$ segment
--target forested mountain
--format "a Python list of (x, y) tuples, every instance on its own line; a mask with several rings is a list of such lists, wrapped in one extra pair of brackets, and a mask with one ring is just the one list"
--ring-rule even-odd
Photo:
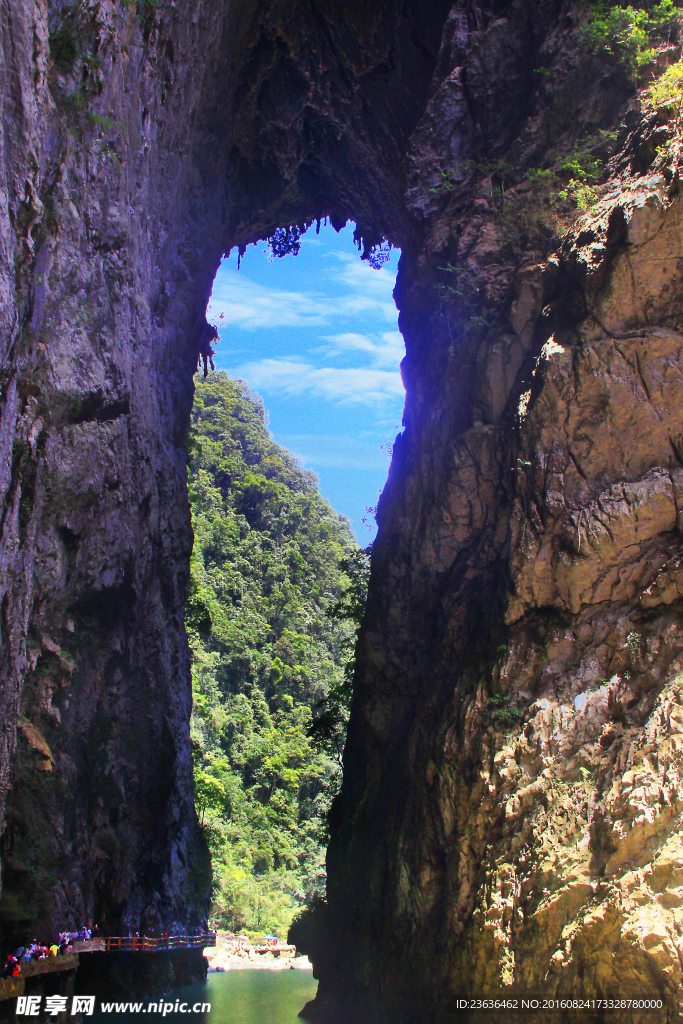
[(229, 929), (270, 930), (283, 935), (298, 906), (324, 887), (324, 814), (336, 784), (337, 764), (308, 738), (313, 712), (330, 690), (340, 690), (355, 630), (350, 616), (329, 615), (350, 588), (339, 562), (359, 557), (349, 523), (320, 496), (314, 474), (301, 468), (287, 451), (273, 442), (268, 431), (263, 404), (243, 383), (214, 372), (205, 381), (198, 376), (189, 442), (189, 481), (195, 537), (186, 620), (192, 655), (194, 707), (192, 725), (197, 809), (212, 852), (214, 875), (214, 921)]

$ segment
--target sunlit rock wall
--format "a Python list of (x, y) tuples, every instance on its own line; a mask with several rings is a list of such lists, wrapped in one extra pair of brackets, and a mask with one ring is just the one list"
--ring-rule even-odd
[[(368, 613), (363, 631), (342, 798), (335, 808), (328, 883), (330, 907), (306, 935), (322, 977), (315, 1013), (323, 1020), (446, 1020), (457, 995), (637, 996), (675, 1000), (681, 984), (683, 672), (680, 588), (683, 411), (679, 130), (671, 111), (646, 110), (626, 77), (606, 68), (581, 42), (580, 15), (565, 5), (535, 5), (535, 19), (526, 20), (524, 4), (514, 4), (479, 32), (466, 5), (455, 5), (447, 26), (432, 97), (407, 149), (407, 203), (424, 231), (419, 249), (405, 251), (397, 292), (405, 341), (406, 430), (395, 446), (389, 482), (380, 502)], [(579, 150), (589, 138), (607, 168), (590, 209), (546, 233), (549, 208), (528, 167), (552, 167)], [(680, 48), (669, 48), (660, 63), (680, 58)]]
[[(653, 994), (672, 997), (680, 983), (681, 752), (683, 748), (683, 673), (680, 611), (681, 417), (681, 339), (675, 311), (678, 267), (669, 260), (680, 244), (680, 201), (655, 177), (599, 207), (566, 244), (555, 268), (586, 283), (613, 261), (600, 292), (585, 295), (590, 312), (571, 326), (560, 320), (537, 352), (519, 389), (503, 436), (486, 422), (470, 426), (451, 449), (442, 509), (424, 546), (420, 595), (409, 591), (408, 551), (393, 572), (408, 590), (404, 611), (387, 591), (384, 612), (400, 631), (404, 616), (417, 618), (420, 626), (386, 652), (379, 624), (363, 644), (364, 670), (382, 683), (363, 691), (355, 722), (364, 746), (356, 738), (347, 755), (364, 788), (341, 820), (333, 849), (331, 884), (338, 885), (336, 906), (358, 907), (353, 931), (382, 947), (382, 931), (395, 937), (394, 962), (402, 963), (401, 942), (413, 968), (390, 980), (380, 1002), (391, 1006), (399, 984), (408, 1015), (420, 1004), (436, 1019), (452, 993)], [(626, 233), (613, 254), (606, 243), (610, 222), (623, 222)], [(354, 903), (361, 861), (369, 866), (364, 903)], [(425, 582), (433, 573), (433, 602), (424, 607)], [(386, 682), (392, 667), (401, 683), (399, 694)], [(434, 998), (429, 989), (435, 972), (443, 988)], [(383, 521), (395, 522), (387, 499)], [(485, 541), (467, 548), (473, 532)]]

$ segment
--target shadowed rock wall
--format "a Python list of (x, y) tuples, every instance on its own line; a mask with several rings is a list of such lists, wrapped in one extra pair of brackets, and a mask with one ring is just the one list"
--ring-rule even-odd
[[(220, 255), (285, 225), (321, 216), (356, 219), (367, 246), (386, 236), (403, 250), (396, 293), (407, 350), (405, 423), (382, 499), (341, 795), (333, 811), (327, 909), (307, 931), (321, 986), (315, 1012), (325, 1021), (443, 1021), (457, 992), (672, 993), (680, 982), (680, 654), (681, 369), (679, 127), (672, 112), (643, 110), (630, 77), (581, 43), (585, 6), (557, 0), (502, 3), (277, 3), (44, 6), (6, 0), (3, 24), (3, 250), (2, 531), (3, 785), (9, 785), (3, 852), (3, 920), (11, 931), (30, 919), (90, 915), (126, 925), (200, 921), (206, 905), (205, 858), (190, 798), (189, 677), (181, 616), (190, 547), (183, 452), (197, 331)], [(551, 198), (534, 170), (556, 167), (587, 150), (606, 165), (595, 206), (582, 217)], [(663, 46), (660, 68), (681, 53)]]
[(187, 504), (185, 443), (199, 328), (220, 256), (234, 244), (256, 240), (282, 223), (328, 214), (343, 222), (353, 208), (369, 239), (406, 224), (397, 169), (410, 131), (419, 117), (435, 61), (445, 5), (418, 19), (418, 4), (364, 5), (220, 4), (37, 3), (9, 0), (3, 5), (2, 296), (3, 355), (0, 444), (2, 608), (0, 802), (9, 788), (3, 843), (3, 901), (0, 910), (7, 939), (95, 917), (105, 929), (193, 926), (205, 918), (209, 888), (208, 857), (197, 826), (191, 791), (189, 659), (182, 624), (192, 537)]

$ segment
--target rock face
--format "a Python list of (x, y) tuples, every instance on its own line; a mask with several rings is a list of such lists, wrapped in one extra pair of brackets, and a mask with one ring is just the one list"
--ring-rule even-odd
[(396, 168), (428, 88), (447, 5), (437, 3), (426, 20), (417, 1), (381, 7), (322, 5), (315, 12), (286, 3), (196, 4), (178, 11), (174, 4), (6, 0), (2, 20), (2, 209), (0, 229), (3, 368), (0, 407), (0, 558), (2, 594), (0, 809), (4, 811), (2, 924), (7, 942), (94, 918), (105, 928), (185, 930), (205, 920), (210, 886), (207, 854), (198, 829), (191, 788), (189, 660), (182, 621), (191, 547), (184, 452), (200, 326), (219, 258), (234, 242), (244, 244), (296, 219), (329, 213), (342, 222), (353, 210), (366, 223), (366, 237), (382, 235), (375, 195), (386, 198), (386, 217), (395, 235), (406, 220)]
[[(136, 79), (130, 162), (119, 162), (115, 147), (128, 129), (108, 114), (125, 116), (126, 94), (117, 78), (130, 55), (122, 42), (113, 43), (121, 17), (111, 8), (48, 9), (45, 4), (6, 4), (3, 25), (4, 80), (3, 217), (2, 551), (3, 797), (12, 764), (3, 848), (3, 923), (7, 933), (25, 938), (34, 923), (53, 929), (95, 917), (107, 928), (199, 924), (205, 913), (208, 867), (193, 808), (190, 771), (188, 658), (183, 640), (182, 607), (187, 578), (188, 528), (181, 423), (192, 396), (186, 374), (184, 392), (176, 385), (178, 356), (153, 346), (157, 249), (148, 240), (156, 226), (141, 134), (146, 85)], [(50, 60), (49, 32), (54, 58), (83, 84), (67, 97), (65, 79)]]
[[(639, 113), (571, 44), (571, 18), (549, 19), (534, 60), (553, 72), (531, 97), (521, 79), (533, 42), (512, 15), (477, 34), (462, 33), (456, 64), (436, 91), (408, 149), (409, 196), (428, 224), (421, 251), (399, 279), (400, 322), (406, 339), (406, 431), (397, 443), (388, 486), (382, 498), (344, 781), (329, 858), (329, 931), (346, 951), (340, 968), (327, 954), (324, 941), (312, 942), (322, 981), (316, 1008), (324, 1020), (444, 1020), (459, 995), (652, 996), (673, 1000), (681, 983), (681, 854), (682, 634), (679, 601), (682, 388), (679, 253), (682, 223), (678, 182), (669, 166), (652, 165), (657, 118)], [(557, 158), (566, 142), (613, 123), (610, 169), (591, 213), (582, 216), (553, 255), (543, 250), (549, 239), (529, 221), (527, 183), (513, 174), (507, 211), (493, 208), (490, 179), (459, 188), (458, 172), (486, 124), (514, 168)], [(444, 125), (461, 118), (451, 145), (445, 211), (435, 212), (427, 189), (432, 135), (442, 162)]]
[[(27, 920), (88, 915), (127, 925), (200, 921), (206, 905), (205, 857), (192, 808), (188, 735), (189, 685), (182, 616), (190, 544), (183, 450), (199, 324), (220, 255), (286, 226), (320, 216), (355, 219), (366, 248), (386, 237), (403, 249), (396, 294), (407, 351), (405, 424), (382, 499), (341, 795), (332, 816), (328, 909), (309, 945), (322, 984), (314, 1012), (326, 1021), (442, 1021), (459, 993), (669, 996), (680, 987), (683, 921), (680, 773), (683, 744), (683, 568), (679, 524), (683, 495), (680, 131), (673, 110), (650, 111), (628, 75), (585, 45), (585, 5), (557, 0), (440, 4), (225, 3), (45, 6), (6, 0), (4, 16), (2, 290), (2, 559), (3, 787), (9, 786), (3, 847), (3, 921), (11, 931)], [(589, 156), (604, 167), (585, 214), (560, 197), (553, 176)], [(662, 45), (660, 71), (681, 52)]]

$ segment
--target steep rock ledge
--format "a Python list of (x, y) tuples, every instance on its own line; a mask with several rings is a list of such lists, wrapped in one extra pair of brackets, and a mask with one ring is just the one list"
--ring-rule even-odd
[[(190, 547), (183, 441), (190, 406), (196, 333), (219, 257), (284, 225), (326, 215), (357, 220), (366, 246), (386, 235), (404, 250), (396, 293), (407, 350), (405, 423), (382, 500), (341, 797), (332, 822), (328, 920), (311, 949), (322, 984), (314, 1013), (328, 1021), (443, 1020), (457, 992), (603, 993), (616, 986), (669, 995), (680, 981), (680, 610), (681, 410), (680, 209), (675, 122), (642, 111), (629, 78), (580, 44), (584, 5), (556, 0), (442, 4), (219, 4), (53, 7), (7, 0), (4, 17), (2, 289), (2, 660), (3, 742), (0, 781), (9, 791), (3, 849), (3, 926), (89, 915), (123, 926), (199, 922), (206, 906), (205, 857), (192, 808), (188, 741), (189, 679), (181, 616)], [(570, 231), (539, 219), (524, 171), (567, 159), (587, 137), (608, 164), (596, 207)], [(666, 167), (656, 148), (668, 139), (673, 145)], [(495, 207), (502, 174), (507, 206)]]

